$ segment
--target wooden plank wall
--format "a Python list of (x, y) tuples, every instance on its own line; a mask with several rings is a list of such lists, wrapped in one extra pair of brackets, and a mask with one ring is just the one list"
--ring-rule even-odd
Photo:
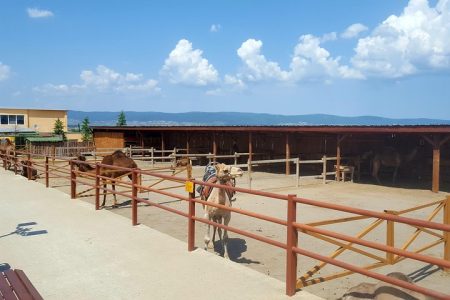
[(94, 135), (94, 140), (96, 148), (122, 148), (125, 146), (124, 137), (124, 133), (122, 132), (95, 132)]

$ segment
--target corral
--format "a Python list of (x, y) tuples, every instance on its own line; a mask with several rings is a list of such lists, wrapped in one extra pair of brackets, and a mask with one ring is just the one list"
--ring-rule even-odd
[[(383, 159), (383, 151), (388, 148), (395, 152), (399, 167), (396, 185), (402, 187), (412, 187), (428, 188), (435, 192), (449, 189), (450, 175), (450, 125), (418, 125), (416, 126), (143, 126), (130, 126), (118, 127), (98, 126), (93, 128), (95, 142), (97, 147), (102, 148), (114, 147), (119, 148), (127, 147), (154, 148), (164, 150), (176, 148), (183, 149), (190, 154), (208, 154), (221, 156), (220, 161), (232, 163), (235, 158), (222, 156), (243, 153), (237, 158), (240, 164), (250, 161), (280, 159), (321, 160), (324, 156), (336, 158), (328, 163), (327, 170), (334, 171), (334, 165), (352, 165), (356, 167), (357, 177), (367, 183), (374, 182), (370, 176), (373, 171), (373, 159), (377, 154)], [(392, 161), (389, 166), (380, 168), (377, 172), (383, 185), (392, 185), (394, 169)], [(295, 171), (291, 162), (286, 162), (284, 166), (280, 164), (259, 168), (258, 171), (271, 170), (291, 174)], [(315, 164), (301, 166), (300, 174), (316, 174), (322, 171), (322, 166)], [(199, 158), (197, 163), (204, 164), (206, 160)], [(341, 177), (338, 171), (337, 178)]]
[[(449, 267), (449, 224), (450, 218), (447, 194), (426, 191), (329, 181), (325, 186), (320, 179), (302, 178), (300, 188), (295, 188), (296, 176), (255, 172), (252, 191), (241, 188), (249, 185), (245, 177), (238, 181), (238, 200), (234, 203), (231, 227), (243, 235), (232, 234), (229, 244), (229, 252), (231, 260), (244, 264), (276, 278), (289, 280), (284, 265), (293, 266), (293, 261), (285, 261), (287, 248), (299, 253), (295, 276), (297, 288), (307, 285), (305, 289), (329, 299), (336, 298), (343, 294), (347, 288), (365, 280), (363, 276), (341, 272), (339, 268), (329, 265), (322, 268), (315, 260), (332, 259), (336, 257), (353, 265), (364, 266), (366, 270), (378, 267), (378, 273), (385, 274), (393, 270), (402, 271), (434, 291), (448, 294), (448, 275), (432, 264)], [(143, 175), (141, 186), (124, 181), (117, 184), (125, 185), (117, 190), (119, 201), (124, 204), (113, 211), (131, 218), (133, 223), (139, 222), (169, 234), (183, 241), (188, 240), (189, 247), (202, 245), (201, 238), (205, 228), (199, 225), (186, 231), (186, 219), (178, 216), (174, 213), (188, 218), (188, 224), (201, 222), (202, 210), (181, 187), (176, 187), (167, 192), (168, 187), (175, 185), (168, 180), (162, 181), (159, 188), (148, 188), (152, 182), (174, 177), (154, 174), (165, 169), (173, 173), (168, 163), (157, 163), (153, 171), (130, 171)], [(89, 180), (72, 168), (68, 168), (69, 161), (56, 159), (53, 168), (51, 162), (36, 158), (33, 163), (44, 175), (40, 180), (70, 193), (74, 199), (79, 192), (92, 186), (96, 189), (96, 197), (84, 197), (83, 200), (94, 203), (102, 191), (98, 175), (95, 182)], [(285, 226), (291, 224), (291, 229), (299, 233), (298, 246), (286, 244), (286, 233)], [(202, 177), (203, 167), (194, 167), (192, 173), (195, 178)], [(355, 247), (361, 240), (352, 240), (351, 236), (364, 237), (363, 247)], [(153, 169), (151, 165), (144, 161), (138, 163), (141, 169)], [(258, 238), (266, 243), (271, 243), (274, 247), (262, 244), (252, 238)], [(290, 206), (297, 203), (296, 218)], [(341, 278), (314, 285), (309, 285), (334, 278)], [(363, 207), (370, 212), (358, 210), (351, 207)], [(402, 258), (405, 256), (421, 260), (421, 262)], [(178, 181), (185, 181), (189, 176), (180, 176)], [(324, 200), (310, 202), (307, 198)], [(417, 257), (415, 251), (426, 255)], [(221, 252), (217, 243), (215, 251)], [(362, 269), (352, 269), (358, 273)], [(315, 280), (309, 281), (311, 274)], [(302, 197), (297, 199), (293, 193)], [(105, 191), (111, 194), (111, 188)], [(437, 259), (445, 257), (446, 261)], [(314, 259), (307, 258), (311, 254)], [(124, 191), (131, 188), (131, 192)]]

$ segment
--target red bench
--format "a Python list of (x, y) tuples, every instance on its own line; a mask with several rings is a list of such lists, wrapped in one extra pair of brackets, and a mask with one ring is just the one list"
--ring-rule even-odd
[(10, 269), (0, 273), (0, 299), (9, 300), (43, 300), (42, 296), (39, 293), (25, 274), (22, 270), (16, 269), (14, 270)]

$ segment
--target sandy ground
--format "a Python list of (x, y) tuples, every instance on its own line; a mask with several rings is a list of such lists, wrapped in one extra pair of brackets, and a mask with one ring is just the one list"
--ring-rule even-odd
[[(341, 183), (330, 181), (325, 185), (318, 179), (301, 179), (299, 188), (295, 188), (295, 176), (255, 172), (251, 188), (283, 194), (296, 194), (301, 197), (335, 203), (377, 211), (390, 210), (401, 210), (445, 198), (447, 194), (418, 189), (408, 189), (347, 182)], [(228, 248), (231, 260), (283, 281), (285, 277), (285, 255), (283, 250), (233, 233), (229, 233), (230, 239)], [(378, 268), (377, 272), (384, 274), (394, 271), (400, 271), (410, 275), (418, 284), (450, 294), (449, 274), (425, 263), (411, 260), (405, 260), (395, 265)], [(154, 207), (140, 205), (138, 211), (139, 222), (183, 241), (187, 241), (187, 222), (185, 218)], [(286, 205), (285, 201), (238, 193), (232, 206), (282, 219), (286, 218)], [(305, 290), (327, 299), (336, 299), (343, 295), (347, 289), (361, 282), (374, 282), (371, 279), (357, 274), (305, 287)], [(231, 221), (232, 226), (285, 243), (286, 232), (284, 227), (233, 213)], [(298, 205), (297, 217), (299, 222), (310, 222), (350, 216), (344, 213), (305, 205)], [(299, 234), (299, 246), (327, 256), (338, 247), (303, 234)], [(323, 227), (342, 233), (355, 235), (375, 219), (371, 219)], [(141, 193), (141, 197), (187, 212), (187, 203), (152, 193)], [(346, 250), (338, 259), (362, 266), (374, 262), (374, 260)], [(395, 229), (396, 247), (400, 247), (414, 232), (413, 228), (399, 223)], [(106, 207), (116, 213), (131, 218), (129, 199), (118, 195), (119, 203), (123, 204), (118, 208)], [(384, 223), (366, 237), (369, 240), (384, 243), (386, 239), (386, 225)], [(318, 263), (310, 258), (298, 256), (298, 277)], [(409, 249), (417, 249), (436, 238), (422, 233)], [(204, 224), (196, 224), (196, 246), (203, 249), (203, 237), (206, 229)], [(51, 186), (69, 193), (68, 181), (59, 179), (51, 179)], [(410, 213), (404, 216), (425, 219), (434, 208), (429, 208)], [(443, 243), (424, 252), (425, 254), (441, 258), (443, 254)], [(317, 273), (317, 277), (325, 276), (341, 270), (329, 265)], [(237, 186), (248, 188), (248, 179), (246, 175), (237, 180)], [(198, 180), (203, 174), (203, 167), (194, 167), (194, 175)], [(171, 192), (186, 195), (184, 188), (170, 189)], [(221, 245), (216, 241), (214, 252), (221, 254)], [(93, 204), (93, 197), (84, 197), (79, 199)], [(199, 204), (195, 212), (199, 216), (203, 215), (202, 208)], [(435, 217), (434, 221), (442, 223), (442, 212)], [(143, 182), (148, 185), (156, 180), (145, 177)], [(361, 248), (379, 256), (384, 256), (378, 251)], [(159, 187), (173, 186), (177, 184), (164, 182)], [(140, 163), (141, 168), (146, 169), (150, 168), (149, 164)], [(108, 196), (107, 206), (112, 204), (112, 196)], [(78, 186), (78, 191), (86, 189)]]

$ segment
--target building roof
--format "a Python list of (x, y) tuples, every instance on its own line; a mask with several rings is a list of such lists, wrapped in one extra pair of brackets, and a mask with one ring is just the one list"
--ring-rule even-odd
[(0, 107), (0, 111), (3, 110), (24, 110), (41, 111), (63, 111), (67, 112), (69, 110), (63, 109), (56, 109), (38, 108), (14, 108), (16, 107), (4, 108)]
[(17, 127), (18, 128), (10, 127), (1, 127), (0, 125), (0, 133), (2, 134), (7, 133), (11, 134), (20, 133), (32, 133), (36, 131), (34, 130), (29, 128)]
[(417, 133), (421, 134), (434, 133), (445, 133), (450, 134), (450, 125), (399, 125), (365, 126), (355, 125), (347, 126), (325, 125), (318, 126), (298, 125), (281, 125), (279, 126), (95, 126), (91, 127), (95, 133), (95, 131), (166, 131), (213, 131), (234, 132), (238, 131), (243, 132), (282, 132), (325, 133), (347, 134), (356, 133), (366, 134), (375, 133)]
[(33, 143), (38, 142), (62, 142), (63, 140), (63, 138), (59, 136), (51, 136), (47, 137), (37, 136), (33, 136), (31, 137), (26, 137), (25, 139), (28, 141)]

